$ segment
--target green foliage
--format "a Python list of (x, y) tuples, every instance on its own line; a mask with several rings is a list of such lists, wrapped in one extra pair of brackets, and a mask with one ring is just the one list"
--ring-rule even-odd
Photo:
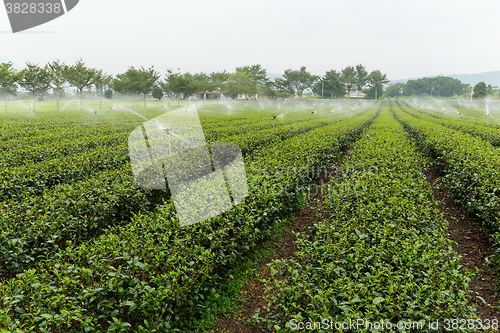
[(488, 90), (488, 89), (486, 85), (483, 81), (481, 81), (474, 86), (473, 91), (473, 97), (476, 98), (482, 98), (486, 97)]
[(152, 92), (152, 97), (157, 100), (161, 100), (163, 98), (164, 94), (162, 90), (158, 88), (155, 88)]
[(49, 73), (46, 69), (35, 64), (30, 63), (26, 63), (26, 68), (21, 71), (22, 78), (19, 82), (20, 86), (26, 90), (32, 97), (32, 101), (33, 111), (35, 111), (35, 97), (37, 97), (46, 94), (50, 87), (51, 78)]
[(83, 89), (88, 87), (92, 85), (97, 70), (87, 67), (84, 62), (80, 58), (75, 65), (67, 67), (65, 70), (67, 80), (71, 85), (75, 87), (79, 90), (80, 98), (80, 110), (84, 109), (83, 108)]
[(307, 71), (305, 66), (302, 66), (300, 70), (294, 70), (288, 69), (284, 71), (282, 78), (275, 79), (275, 83), (276, 87), (282, 91), (292, 94), (297, 94), (302, 100), (303, 93), (305, 89), (311, 88), (314, 84), (320, 77), (313, 75)]
[(374, 88), (375, 96), (374, 94), (374, 99), (378, 99), (378, 88), (384, 84), (388, 83), (389, 81), (386, 74), (382, 74), (380, 70), (375, 70), (370, 73), (370, 74), (367, 79), (368, 83)]
[(271, 311), (265, 318), (256, 318), (258, 322), (268, 322), (268, 328), (286, 332), (293, 331), (293, 327), (288, 325), (293, 318), (298, 322), (355, 322), (360, 318), (372, 322), (384, 320), (395, 324), (401, 321), (428, 321), (437, 318), (473, 318), (474, 314), (468, 306), (468, 286), (471, 274), (461, 271), (459, 258), (452, 249), (447, 238), (447, 224), (442, 213), (437, 212), (430, 185), (426, 181), (421, 167), (426, 164), (402, 127), (391, 115), (388, 107), (383, 107), (380, 115), (344, 160), (339, 178), (331, 180), (325, 202), (329, 214), (308, 233), (300, 234), (296, 242), (298, 251), (293, 259), (273, 261), (271, 265), (271, 277), (265, 280)]
[(487, 124), (480, 124), (469, 121), (463, 121), (463, 119), (457, 119), (454, 117), (439, 115), (435, 112), (431, 112), (414, 106), (410, 107), (399, 100), (397, 103), (403, 111), (415, 117), (431, 121), (472, 135), (480, 138), (491, 143), (493, 146), (500, 146), (500, 133), (498, 129), (495, 125), (487, 126)]
[(210, 75), (211, 82), (213, 83), (215, 88), (214, 90), (218, 95), (219, 93), (219, 99), (227, 90), (227, 85), (229, 78), (231, 74), (224, 70), (225, 71), (216, 72), (212, 72)]
[(356, 67), (356, 87), (358, 91), (358, 99), (359, 97), (359, 93), (366, 84), (367, 84), (368, 80), (368, 75), (369, 75), (365, 68), (362, 64), (358, 64)]
[(462, 83), (460, 80), (449, 77), (444, 77), (440, 76), (442, 77), (425, 78), (415, 80), (411, 80), (407, 81), (407, 83), (403, 85), (403, 96), (422, 96), (445, 97), (449, 97), (458, 95), (462, 95), (466, 92), (467, 85)]
[(160, 78), (160, 73), (155, 70), (153, 66), (147, 69), (141, 67), (139, 71), (140, 77), (140, 87), (138, 91), (144, 95), (144, 107), (146, 107), (146, 96), (156, 87), (158, 79)]
[(106, 91), (105, 89), (104, 96), (107, 99), (112, 99), (113, 97), (113, 90), (111, 89), (107, 89)]
[(257, 81), (252, 78), (252, 72), (248, 71), (237, 70), (236, 72), (230, 75), (227, 86), (227, 93), (234, 98), (243, 97), (243, 96), (247, 99), (256, 95), (258, 91)]
[[(81, 244), (69, 243), (50, 260), (22, 273), (0, 285), (0, 329), (10, 330), (79, 331), (110, 331), (114, 330), (145, 331), (189, 331), (196, 319), (195, 314), (203, 309), (198, 305), (205, 304), (205, 296), (215, 297), (206, 287), (215, 281), (220, 281), (219, 274), (259, 243), (268, 238), (275, 224), (297, 207), (299, 195), (289, 190), (297, 186), (302, 187), (311, 182), (313, 176), (299, 172), (300, 168), (314, 168), (331, 162), (338, 157), (339, 150), (361, 134), (367, 124), (374, 116), (376, 108), (351, 119), (347, 114), (329, 125), (304, 125), (303, 132), (294, 134), (294, 129), (282, 126), (284, 140), (265, 143), (265, 149), (258, 149), (245, 156), (250, 195), (244, 202), (225, 214), (185, 228), (179, 228), (173, 204), (170, 199), (154, 210), (135, 215), (129, 222), (104, 229), (100, 235)], [(63, 200), (56, 212), (63, 212), (73, 205)], [(244, 141), (256, 141), (258, 133), (254, 128)], [(96, 198), (94, 204), (87, 208), (98, 212), (100, 199)], [(102, 196), (111, 198), (117, 195), (116, 190)], [(107, 188), (101, 186), (89, 186), (88, 194), (94, 188)], [(221, 124), (213, 121), (214, 130)], [(267, 133), (268, 141), (275, 137)], [(56, 242), (63, 241), (62, 235)], [(23, 249), (31, 247), (23, 244)]]
[(52, 87), (54, 88), (57, 100), (57, 109), (59, 112), (59, 100), (63, 87), (68, 81), (68, 67), (63, 61), (61, 64), (60, 60), (56, 60), (47, 64), (47, 70), (49, 71), (51, 83)]
[(330, 97), (331, 99), (343, 97), (346, 93), (344, 85), (340, 81), (340, 73), (338, 73), (334, 70), (329, 70), (331, 71), (327, 71), (325, 75), (319, 79), (319, 81), (315, 84), (313, 88), (313, 92), (319, 96), (323, 93), (323, 97), (326, 98)]
[(185, 74), (178, 73), (174, 73), (170, 70), (167, 77), (167, 81), (168, 89), (177, 97), (178, 101), (178, 106), (180, 103), (180, 99), (181, 95), (185, 99), (197, 92), (198, 88), (195, 81), (194, 82), (193, 76), (189, 73), (183, 73)]
[(21, 79), (21, 75), (13, 68), (13, 64), (10, 62), (6, 63), (0, 63), (0, 87), (2, 90), (5, 102), (5, 111), (7, 111), (7, 94), (15, 95), (17, 90), (17, 82)]
[(377, 94), (377, 98), (377, 99), (382, 96), (384, 92), (382, 84), (377, 87), (377, 93), (376, 95), (375, 92), (375, 87), (371, 87), (363, 90), (363, 91), (365, 94), (365, 98), (368, 99), (375, 99)]
[[(464, 132), (449, 128), (431, 121), (416, 118), (396, 108), (396, 114), (398, 119), (404, 123), (410, 133), (414, 135), (417, 140), (421, 150), (433, 158), (435, 167), (439, 169), (446, 174), (447, 184), (454, 194), (470, 213), (480, 217), (485, 226), (491, 229), (496, 246), (499, 246), (500, 198), (498, 194), (500, 187), (500, 177), (498, 165), (500, 158), (500, 152), (488, 142)], [(495, 263), (500, 262), (500, 258), (495, 254)]]
[(199, 99), (205, 99), (206, 95), (207, 94), (211, 93), (216, 90), (216, 86), (212, 81), (211, 83), (210, 75), (203, 73), (198, 73), (193, 75), (193, 79), (197, 88), (196, 93), (204, 95), (199, 97), (201, 98)]
[[(387, 97), (391, 98), (402, 96), (404, 91), (405, 85), (406, 84), (400, 83), (393, 83), (388, 86), (383, 93), (384, 96)], [(380, 91), (378, 92), (378, 96), (381, 96)], [(371, 97), (374, 98), (374, 97), (375, 96)]]
[(348, 98), (350, 98), (350, 94), (352, 89), (355, 85), (357, 81), (357, 76), (356, 69), (352, 66), (348, 66), (343, 69), (342, 68), (341, 74), (339, 79), (344, 86), (347, 92), (348, 96)]

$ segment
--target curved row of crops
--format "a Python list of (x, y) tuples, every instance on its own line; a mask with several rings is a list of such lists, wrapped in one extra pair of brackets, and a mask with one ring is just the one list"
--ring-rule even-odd
[[(434, 166), (445, 174), (446, 183), (455, 196), (457, 201), (462, 203), (470, 214), (480, 217), (480, 223), (487, 227), (496, 248), (500, 247), (500, 151), (488, 142), (468, 134), (428, 121), (412, 117), (398, 109), (394, 108), (395, 115), (415, 138), (421, 150), (433, 159)], [(497, 269), (500, 259), (497, 249), (492, 261), (493, 269)]]
[[(98, 126), (103, 132), (97, 132), (93, 129), (88, 132), (86, 136), (75, 137), (70, 134), (66, 143), (56, 140), (33, 145), (21, 139), (11, 141), (7, 149), (0, 153), (1, 160), (0, 165), (0, 202), (11, 199), (22, 199), (34, 195), (39, 195), (44, 191), (60, 184), (73, 182), (88, 178), (95, 173), (104, 170), (123, 166), (128, 160), (128, 151), (127, 138), (131, 128), (121, 127), (119, 132), (112, 132), (112, 125), (107, 126)], [(243, 155), (249, 154), (255, 149), (271, 140), (275, 142), (288, 138), (314, 128), (327, 125), (334, 121), (342, 121), (347, 115), (320, 119), (316, 118), (311, 121), (300, 121), (301, 117), (292, 117), (285, 122), (279, 122), (274, 130), (269, 116), (265, 125), (262, 124), (262, 116), (255, 116), (249, 118), (257, 121), (241, 126), (229, 126), (222, 128), (215, 126), (205, 128), (207, 141), (225, 141), (232, 140), (241, 145)], [(357, 116), (368, 110), (364, 108), (352, 113)], [(88, 129), (72, 128), (72, 132), (84, 132)], [(113, 133), (110, 137), (105, 136), (108, 130)]]
[(486, 126), (485, 124), (477, 124), (473, 122), (445, 117), (435, 117), (432, 113), (416, 108), (411, 108), (403, 104), (398, 103), (401, 110), (415, 117), (433, 122), (475, 136), (487, 141), (496, 146), (500, 146), (500, 132), (498, 128), (490, 126)]
[[(130, 164), (126, 163), (129, 151), (122, 145), (122, 149), (117, 151), (117, 147), (107, 147), (105, 152), (114, 151), (120, 153), (124, 159), (124, 165), (98, 172), (93, 168), (91, 178), (78, 181), (71, 177), (66, 183), (54, 184), (40, 183), (40, 193), (33, 192), (37, 187), (33, 186), (28, 191), (23, 182), (15, 178), (4, 186), (12, 193), (17, 187), (19, 195), (24, 195), (23, 199), (16, 198), (4, 202), (0, 209), (0, 227), (3, 231), (0, 235), (0, 275), (4, 277), (12, 276), (42, 261), (50, 260), (56, 251), (65, 247), (69, 243), (78, 244), (101, 233), (104, 228), (128, 223), (133, 214), (142, 211), (148, 211), (168, 197), (168, 191), (150, 191), (136, 188)], [(296, 136), (326, 125), (323, 121), (317, 122), (305, 122), (274, 130), (253, 131), (241, 135), (225, 137), (223, 141), (237, 143), (249, 162), (254, 151), (270, 148)], [(60, 163), (60, 168), (54, 168), (50, 174), (64, 175), (70, 163)], [(77, 162), (80, 155), (67, 156), (65, 161)], [(50, 160), (49, 167), (57, 166), (56, 160)], [(39, 168), (46, 164), (33, 164)], [(344, 116), (337, 121), (346, 120)], [(61, 168), (65, 170), (58, 173)], [(83, 154), (84, 158), (89, 155)], [(74, 170), (79, 170), (77, 166)], [(30, 174), (25, 172), (25, 176)]]
[(500, 215), (500, 167), (500, 154), (499, 150), (486, 141), (468, 134), (431, 122), (421, 119), (417, 119), (402, 112), (395, 106), (393, 109), (398, 120), (402, 122), (411, 134), (415, 136), (420, 147), (426, 154), (434, 159), (434, 165), (446, 174), (446, 182), (460, 200), (470, 212), (480, 217), (486, 222), (493, 226), (498, 226)]
[[(328, 323), (348, 323), (363, 319), (363, 323), (385, 321), (395, 325), (402, 321), (414, 321), (428, 322), (437, 318), (472, 318), (473, 314), (467, 302), (469, 277), (460, 270), (459, 257), (451, 248), (446, 233), (447, 223), (437, 209), (430, 186), (426, 181), (423, 171), (425, 164), (403, 128), (390, 113), (386, 106), (373, 124), (354, 146), (351, 154), (344, 159), (339, 179), (331, 181), (325, 199), (324, 206), (330, 215), (312, 229), (311, 233), (299, 235), (297, 242), (298, 250), (295, 259), (274, 261), (271, 266), (271, 277), (266, 282), (271, 311), (266, 318), (259, 318), (275, 328), (286, 331), (297, 328), (297, 323)], [(367, 332), (375, 330), (369, 326), (362, 326), (353, 331)]]
[(313, 168), (336, 159), (340, 150), (360, 134), (375, 115), (375, 108), (361, 116), (321, 127), (268, 146), (245, 159), (250, 190), (249, 197), (234, 209), (210, 220), (184, 228), (179, 227), (174, 209), (170, 200), (151, 213), (134, 215), (130, 223), (105, 230), (103, 235), (79, 245), (68, 244), (67, 248), (58, 252), (53, 260), (39, 264), (35, 269), (29, 269), (0, 285), (0, 328), (15, 331), (25, 330), (51, 332), (72, 331), (102, 331), (118, 325), (133, 331), (163, 331), (188, 325), (191, 319), (188, 314), (196, 308), (200, 297), (204, 297), (212, 291), (203, 289), (204, 281), (217, 279), (219, 272), (268, 236), (280, 217), (296, 208), (301, 199), (287, 192), (287, 185), (309, 183), (310, 176), (295, 172), (296, 168)]

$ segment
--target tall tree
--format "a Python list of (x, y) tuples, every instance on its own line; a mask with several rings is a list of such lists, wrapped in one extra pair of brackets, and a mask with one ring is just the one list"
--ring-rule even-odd
[[(126, 72), (119, 78), (123, 80), (124, 86), (127, 92), (131, 93), (133, 97), (133, 102), (132, 109), (135, 105), (136, 95), (142, 92), (144, 82), (143, 79), (143, 74), (133, 66), (130, 66)], [(137, 100), (137, 108), (139, 103)]]
[(356, 67), (356, 80), (355, 84), (357, 89), (357, 97), (359, 100), (359, 94), (361, 90), (366, 84), (368, 80), (368, 75), (369, 75), (365, 68), (366, 67), (359, 63)]
[(140, 85), (139, 92), (144, 94), (144, 107), (146, 107), (146, 96), (156, 87), (159, 77), (160, 79), (160, 73), (155, 70), (153, 66), (147, 69), (146, 69), (142, 67), (140, 68), (139, 72), (141, 80)]
[(389, 81), (386, 74), (382, 74), (380, 70), (375, 70), (370, 73), (368, 77), (368, 81), (373, 88), (374, 86), (375, 92), (375, 99), (378, 99), (378, 88), (379, 86), (389, 82)]
[(109, 87), (112, 81), (112, 76), (106, 73), (101, 69), (99, 70), (95, 70), (95, 73), (92, 82), (96, 88), (97, 89), (99, 89), (100, 93), (100, 109), (102, 109), (102, 102), (105, 89)]
[(230, 75), (228, 83), (228, 91), (231, 95), (244, 97), (247, 99), (257, 94), (257, 82), (252, 77), (251, 72), (247, 71), (237, 71)]
[(294, 96), (295, 94), (295, 89), (291, 81), (282, 77), (280, 78), (275, 78), (274, 81), (274, 86), (276, 87), (278, 95), (284, 96), (288, 95), (290, 96)]
[(13, 68), (12, 62), (8, 62), (6, 63), (0, 63), (0, 87), (2, 88), (4, 97), (5, 107), (5, 111), (7, 111), (7, 93), (15, 94), (17, 90), (17, 86), (16, 83), (21, 79), (21, 75)]
[(195, 83), (191, 74), (187, 73), (182, 74), (180, 73), (174, 73), (170, 70), (167, 78), (168, 84), (170, 89), (176, 96), (178, 100), (178, 105), (180, 105), (180, 96), (183, 95), (187, 102), (189, 97), (197, 91), (196, 83)]
[(226, 70), (224, 70), (220, 72), (212, 72), (210, 75), (211, 81), (214, 85), (215, 87), (214, 91), (216, 91), (219, 95), (219, 99), (221, 99), (223, 94), (226, 93), (228, 88), (227, 85), (230, 75)]
[(347, 66), (346, 68), (342, 69), (341, 73), (340, 80), (343, 83), (348, 94), (348, 99), (350, 99), (350, 94), (353, 87), (355, 86), (356, 82), (356, 71), (354, 67), (352, 66)]
[(84, 109), (83, 108), (83, 89), (88, 87), (92, 85), (95, 73), (95, 70), (86, 66), (84, 62), (81, 59), (76, 62), (76, 64), (67, 68), (67, 79), (70, 84), (75, 87), (79, 90), (80, 98), (80, 110)]
[(474, 86), (473, 90), (474, 94), (473, 93), (474, 98), (483, 98), (487, 96), (487, 86), (484, 81), (481, 81)]
[(35, 101), (35, 96), (40, 96), (44, 94), (50, 89), (51, 85), (51, 78), (49, 72), (44, 68), (32, 63), (26, 62), (26, 68), (21, 71), (22, 78), (19, 82), (20, 86), (30, 93), (32, 97), (32, 107), (34, 112), (36, 108)]
[(314, 87), (313, 92), (319, 95), (324, 94), (329, 94), (332, 100), (334, 97), (345, 96), (345, 89), (343, 85), (340, 81), (340, 73), (334, 70), (329, 70), (331, 71), (327, 71), (323, 77), (321, 77)]
[(303, 92), (304, 90), (312, 87), (313, 85), (320, 77), (313, 75), (307, 71), (305, 66), (302, 66), (300, 70), (293, 70), (289, 69), (284, 71), (282, 78), (275, 79), (276, 86), (282, 87), (286, 89), (293, 87), (293, 91), (298, 94), (302, 100)]
[(193, 74), (193, 79), (197, 88), (197, 93), (202, 96), (199, 98), (205, 100), (206, 98), (207, 93), (211, 93), (212, 92), (216, 89), (215, 85), (212, 81), (211, 83), (210, 77), (208, 74), (202, 73), (195, 73), (197, 74)]
[(162, 91), (167, 98), (167, 104), (169, 107), (170, 99), (170, 95), (174, 92), (172, 92), (168, 83), (168, 75), (167, 78), (158, 82), (158, 86)]
[(265, 96), (265, 93), (269, 86), (267, 82), (271, 82), (267, 76), (267, 70), (263, 68), (260, 64), (253, 64), (255, 65), (239, 67), (236, 68), (236, 72), (246, 72), (250, 73), (250, 77), (255, 81), (259, 91), (263, 93)]
[(68, 81), (68, 67), (65, 63), (60, 61), (61, 60), (57, 60), (47, 64), (47, 68), (50, 75), (51, 84), (54, 89), (56, 93), (57, 107), (57, 111), (59, 111), (59, 92)]
[(277, 91), (273, 88), (275, 88), (275, 86), (274, 82), (269, 80), (262, 86), (263, 94), (269, 99), (271, 99), (277, 95)]
[(123, 74), (118, 74), (111, 82), (111, 87), (118, 95), (117, 105), (119, 106), (120, 95), (125, 94), (128, 92), (129, 82), (128, 78)]

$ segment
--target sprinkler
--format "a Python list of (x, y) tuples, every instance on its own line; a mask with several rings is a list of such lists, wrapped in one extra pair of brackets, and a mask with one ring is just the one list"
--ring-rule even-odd
[(312, 122), (313, 115), (317, 112), (315, 111), (313, 112), (311, 112), (311, 120)]
[(329, 111), (329, 119), (331, 116), (332, 111)]
[(273, 130), (275, 127), (275, 120), (277, 117), (278, 116), (274, 116), (272, 117), (273, 121)]
[(95, 123), (97, 123), (97, 113), (98, 112), (94, 111), (95, 115)]
[(169, 149), (169, 155), (171, 155), (171, 146), (170, 133), (171, 129), (169, 128), (162, 128), (163, 131), (167, 132), (168, 141)]

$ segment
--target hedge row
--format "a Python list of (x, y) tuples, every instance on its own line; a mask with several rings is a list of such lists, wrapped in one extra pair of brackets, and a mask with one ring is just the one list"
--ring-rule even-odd
[(470, 212), (484, 219), (486, 223), (497, 228), (500, 217), (500, 152), (488, 142), (462, 132), (425, 120), (415, 118), (403, 112), (398, 108), (394, 107), (393, 109), (398, 120), (402, 122), (410, 133), (415, 136), (419, 146), (426, 154), (434, 159), (434, 165), (446, 174), (446, 182), (455, 194)]
[(311, 181), (310, 177), (292, 171), (297, 167), (313, 168), (336, 159), (340, 149), (357, 137), (375, 114), (376, 108), (363, 116), (317, 129), (272, 146), (246, 161), (247, 175), (250, 191), (244, 202), (223, 215), (180, 229), (172, 204), (168, 203), (153, 213), (134, 217), (130, 224), (108, 230), (105, 234), (78, 247), (70, 246), (52, 262), (39, 265), (0, 285), (0, 327), (15, 332), (25, 330), (49, 332), (74, 331), (103, 331), (120, 327), (125, 331), (148, 332), (187, 331), (186, 327), (192, 319), (186, 314), (198, 307), (199, 299), (207, 293), (202, 287), (205, 280), (217, 278), (217, 271), (231, 264), (241, 255), (267, 237), (281, 216), (296, 208), (299, 198), (287, 192), (287, 185)]
[[(0, 250), (2, 254), (0, 262), (0, 276), (10, 277), (45, 260), (50, 259), (57, 250), (66, 247), (68, 242), (78, 244), (101, 233), (104, 228), (127, 223), (134, 212), (146, 211), (170, 196), (169, 191), (156, 192), (136, 188), (130, 163), (117, 168), (94, 173), (90, 179), (56, 185), (54, 188), (48, 188), (39, 195), (28, 196), (21, 200), (6, 201), (0, 208), (0, 227), (3, 231), (0, 237)], [(240, 136), (229, 136), (225, 141), (239, 144), (244, 156), (251, 156), (253, 152), (325, 125), (321, 122), (303, 122), (292, 127), (248, 133)]]
[[(268, 327), (287, 332), (298, 328), (298, 323), (322, 323), (315, 331), (336, 331), (334, 324), (364, 321), (353, 331), (366, 332), (385, 330), (389, 322), (395, 330), (399, 322), (425, 322), (423, 332), (429, 323), (437, 319), (472, 318), (473, 314), (468, 305), (468, 285), (470, 281), (468, 274), (461, 272), (459, 258), (447, 238), (447, 224), (442, 214), (437, 210), (430, 185), (426, 181), (422, 167), (426, 163), (419, 155), (404, 129), (391, 115), (386, 106), (369, 129), (353, 148), (342, 164), (340, 179), (331, 181), (328, 185), (324, 205), (330, 216), (314, 226), (310, 232), (298, 235), (296, 259), (276, 260), (271, 263), (271, 277), (265, 281), (271, 310), (265, 318), (253, 317), (257, 323), (268, 323)], [(383, 329), (375, 323), (379, 324), (385, 322)]]
[(0, 201), (11, 200), (9, 199), (21, 200), (30, 196), (39, 195), (45, 190), (62, 183), (69, 183), (85, 179), (96, 172), (107, 169), (118, 167), (123, 165), (129, 160), (127, 143), (115, 146), (104, 146), (81, 153), (24, 165), (16, 167), (0, 169)]
[(467, 133), (480, 138), (491, 143), (492, 145), (496, 146), (500, 146), (500, 131), (498, 128), (477, 124), (470, 120), (460, 119), (455, 119), (435, 117), (428, 113), (416, 108), (413, 109), (405, 105), (399, 105), (401, 110), (415, 117), (433, 122), (454, 129), (458, 130), (462, 132)]

